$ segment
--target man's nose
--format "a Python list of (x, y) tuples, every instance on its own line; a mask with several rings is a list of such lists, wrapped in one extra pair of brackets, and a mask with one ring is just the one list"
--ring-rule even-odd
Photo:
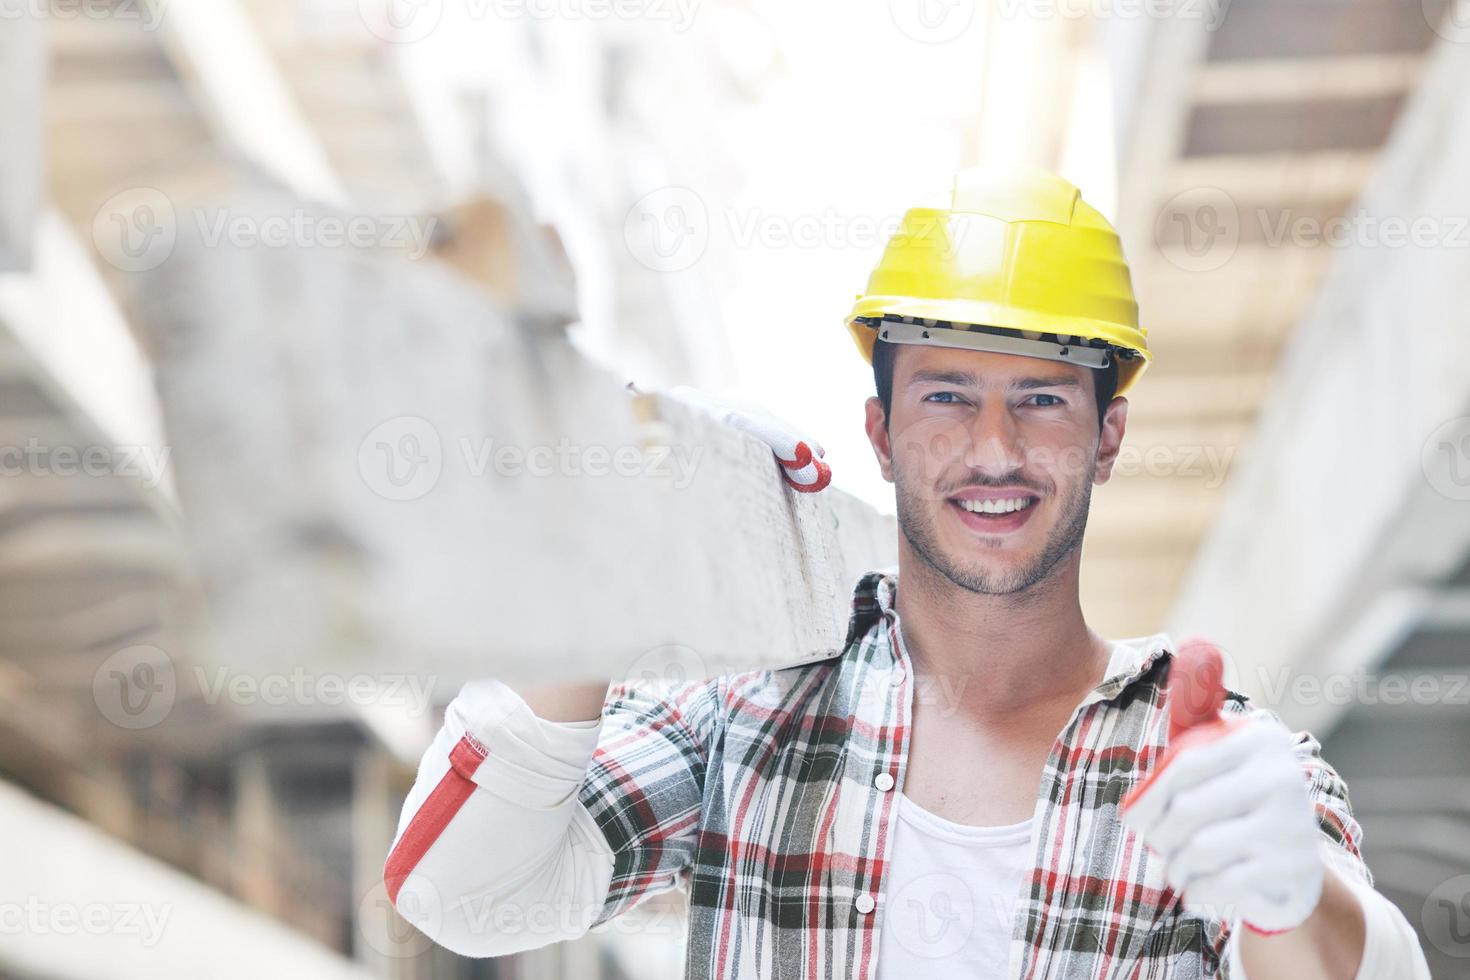
[(964, 461), (972, 469), (997, 477), (1013, 473), (1022, 468), (1024, 461), (1024, 448), (1019, 428), (1011, 414), (1004, 406), (983, 405), (975, 413), (967, 429), (968, 441)]

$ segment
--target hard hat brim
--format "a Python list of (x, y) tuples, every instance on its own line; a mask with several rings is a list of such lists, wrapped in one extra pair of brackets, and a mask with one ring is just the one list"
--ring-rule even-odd
[[(915, 342), (958, 349), (980, 350), (1070, 362), (1091, 368), (1099, 368), (1106, 365), (1083, 363), (1084, 358), (1061, 356), (1045, 351), (1046, 344), (1031, 349), (1021, 331), (1079, 337), (1085, 340), (1101, 340), (1114, 349), (1118, 372), (1117, 396), (1125, 394), (1143, 373), (1151, 358), (1146, 346), (1118, 342), (1108, 334), (1123, 335), (1138, 332), (1121, 325), (1077, 318), (1033, 318), (1034, 326), (1015, 326), (1011, 324), (988, 322), (982, 318), (955, 320), (909, 314), (922, 323), (932, 326), (923, 340), (898, 336), (891, 330), (888, 342), (898, 343)], [(847, 326), (863, 357), (870, 364), (884, 316), (866, 316), (856, 310), (847, 320)], [(1016, 341), (1005, 343), (985, 343), (986, 334), (953, 328), (954, 323), (965, 325), (978, 325), (1004, 331)], [(902, 315), (890, 313), (887, 321), (892, 322)], [(939, 304), (919, 304), (931, 310)]]

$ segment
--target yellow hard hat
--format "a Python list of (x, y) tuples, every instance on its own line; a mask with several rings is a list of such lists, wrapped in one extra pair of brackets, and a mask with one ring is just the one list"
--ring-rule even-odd
[(909, 209), (845, 322), (868, 362), (880, 332), (887, 341), (1017, 353), (1103, 368), (1115, 359), (1119, 368), (1117, 394), (1124, 394), (1151, 360), (1119, 238), (1107, 220), (1083, 200), (1077, 187), (1056, 175), (1035, 169), (998, 173), (976, 169), (956, 175), (949, 209), (924, 207)]

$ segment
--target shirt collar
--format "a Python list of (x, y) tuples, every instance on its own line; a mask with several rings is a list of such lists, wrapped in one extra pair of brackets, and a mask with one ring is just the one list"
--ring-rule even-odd
[[(1173, 643), (1167, 632), (1114, 641), (1112, 653), (1102, 681), (1084, 700), (1084, 704), (1115, 698), (1150, 671), (1161, 658), (1172, 656)], [(863, 574), (855, 589), (845, 647), (850, 648), (862, 639), (880, 618), (890, 618), (896, 614), (894, 610), (898, 573), (896, 565)]]
[(879, 618), (892, 613), (897, 581), (897, 566), (890, 567), (869, 572), (862, 576), (855, 588), (845, 647), (849, 648), (864, 637)]

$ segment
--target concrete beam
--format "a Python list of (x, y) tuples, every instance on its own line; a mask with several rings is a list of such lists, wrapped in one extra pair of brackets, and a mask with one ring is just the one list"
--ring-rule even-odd
[(1219, 187), (1239, 201), (1251, 203), (1339, 201), (1356, 197), (1376, 171), (1379, 153), (1375, 150), (1337, 150), (1249, 155), (1203, 155), (1175, 160), (1161, 176), (1157, 197), (1163, 199), (1200, 188)]
[[(1470, 79), (1470, 47), (1440, 44), (1361, 203), (1371, 214), (1430, 222), (1441, 234), (1437, 241), (1394, 248), (1362, 243), (1340, 249), (1320, 295), (1282, 357), (1278, 381), (1265, 406), (1249, 456), (1237, 471), (1222, 516), (1202, 548), (1170, 618), (1170, 629), (1213, 635), (1235, 655), (1247, 693), (1260, 694), (1262, 674), (1285, 666), (1304, 673), (1326, 674), (1376, 668), (1402, 633), (1406, 618), (1383, 605), (1402, 588), (1450, 576), (1470, 551), (1470, 320), (1470, 244), (1461, 223), (1470, 210), (1470, 190), (1462, 176), (1470, 167), (1470, 107), (1462, 98)], [(1288, 721), (1326, 733), (1344, 710), (1343, 704), (1286, 705), (1279, 708)]]
[(20, 16), (6, 16), (4, 30), (0, 32), (0, 118), (5, 119), (5, 147), (0, 156), (0, 273), (30, 268), (33, 230), (45, 196), (43, 90), (45, 81), (47, 16), (34, 16), (24, 7)]
[(8, 783), (0, 782), (0, 861), (6, 869), (6, 941), (0, 945), (0, 968), (7, 974), (77, 980), (204, 976), (225, 980), (269, 976), (307, 976), (340, 980), (365, 980), (372, 975), (288, 927), (271, 920), (174, 869), (136, 851), (71, 814), (34, 799)]
[(1196, 104), (1238, 104), (1248, 102), (1282, 102), (1361, 98), (1403, 93), (1413, 88), (1420, 76), (1425, 61), (1422, 53), (1402, 53), (1349, 55), (1334, 57), (1258, 59), (1206, 63), (1196, 77), (1193, 99)]
[[(368, 248), (208, 246), (183, 227), (172, 257), (143, 278), (144, 321), (154, 332), (158, 378), (191, 536), (210, 593), (212, 633), (198, 641), (205, 655), (248, 672), (307, 670), (318, 675), (414, 676), (433, 683), (436, 700), (447, 699), (466, 678), (488, 674), (546, 680), (588, 675), (705, 674), (794, 661), (841, 646), (852, 585), (862, 572), (894, 561), (894, 523), (835, 490), (808, 497), (787, 490), (768, 451), (753, 439), (657, 398), (635, 398), (563, 342), (511, 324), (474, 287), (438, 262)], [(254, 199), (223, 202), (237, 218), (263, 222), (273, 207), (295, 212), (298, 201)]]
[(345, 204), (347, 195), (318, 137), (301, 112), (260, 33), (239, 0), (217, 0), (208, 5), (170, 4), (163, 18), (165, 46), (184, 79), (196, 95), (221, 143), (237, 148), (294, 191), (309, 198), (335, 205)]
[(1103, 34), (1104, 46), (1117, 81), (1119, 162), (1118, 225), (1127, 255), (1135, 260), (1152, 250), (1153, 222), (1162, 182), (1184, 143), (1194, 80), (1209, 48), (1212, 26), (1209, 19), (1194, 16), (1186, 5), (1178, 4), (1167, 17), (1121, 18)]
[(113, 445), (138, 450), (139, 456), (165, 464), (147, 481), (166, 496), (171, 491), (166, 468), (167, 453), (149, 364), (111, 293), (66, 220), (56, 211), (47, 211), (36, 223), (34, 267), (29, 275), (0, 275), (0, 324), (20, 343), (20, 351), (0, 343), (0, 371), (27, 377), (44, 377), (37, 382), (47, 389), (47, 397), (61, 404), (62, 411), (98, 432)]

